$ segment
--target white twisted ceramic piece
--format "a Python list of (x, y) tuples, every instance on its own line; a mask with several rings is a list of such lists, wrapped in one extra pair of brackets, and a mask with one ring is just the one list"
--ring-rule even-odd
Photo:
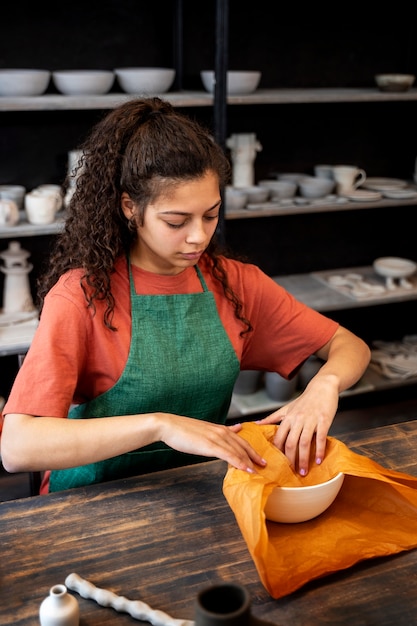
[(154, 626), (195, 626), (195, 622), (187, 620), (175, 619), (163, 612), (158, 610), (154, 610), (145, 603), (141, 601), (132, 601), (123, 596), (119, 596), (113, 592), (97, 587), (90, 582), (82, 578), (75, 573), (71, 573), (65, 580), (65, 585), (70, 589), (87, 599), (93, 599), (100, 605), (106, 607), (111, 607), (119, 612), (126, 612), (136, 619), (150, 622)]

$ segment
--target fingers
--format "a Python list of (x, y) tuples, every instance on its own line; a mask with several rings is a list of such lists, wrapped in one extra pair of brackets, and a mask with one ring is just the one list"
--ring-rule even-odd
[[(256, 466), (265, 466), (266, 462), (254, 449), (251, 444), (238, 434), (242, 427), (241, 423), (230, 426), (220, 425), (180, 416), (176, 416), (174, 420), (164, 420), (165, 427), (169, 432), (164, 434), (163, 441), (175, 449), (183, 452), (202, 455), (208, 457), (215, 457), (225, 461), (237, 469), (256, 474)], [(172, 426), (175, 421), (175, 427)]]
[[(256, 465), (262, 467), (266, 465), (266, 460), (261, 457), (245, 439), (237, 435), (228, 440), (231, 447), (231, 451), (229, 456), (226, 460), (234, 467), (237, 469), (241, 469), (250, 473), (256, 473)], [(228, 427), (232, 434), (238, 433), (243, 427), (239, 424)]]
[[(311, 450), (315, 436), (315, 428), (313, 424), (305, 423), (301, 420), (291, 419), (284, 416), (274, 438), (274, 444), (283, 452), (290, 462), (294, 470), (299, 472), (303, 476), (308, 474), (310, 462)], [(325, 451), (326, 435), (320, 439), (320, 445), (318, 448), (316, 443), (316, 458), (323, 459)]]
[(327, 440), (328, 429), (326, 428), (322, 430), (319, 425), (317, 430), (316, 437), (316, 451), (315, 460), (317, 464), (320, 464), (325, 457)]

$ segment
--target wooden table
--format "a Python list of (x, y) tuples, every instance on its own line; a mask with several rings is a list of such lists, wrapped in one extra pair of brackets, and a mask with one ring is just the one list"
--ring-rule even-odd
[[(417, 549), (387, 558), (372, 559), (346, 570), (311, 583), (295, 593), (279, 600), (272, 599), (262, 585), (233, 515), (222, 493), (222, 484), (227, 465), (220, 461), (210, 461), (199, 465), (53, 494), (0, 503), (1, 560), (0, 569), (0, 625), (37, 625), (39, 604), (53, 585), (64, 582), (67, 575), (74, 572), (94, 583), (133, 600), (141, 600), (154, 609), (159, 609), (178, 619), (194, 619), (193, 604), (199, 589), (224, 581), (236, 582), (246, 586), (251, 595), (253, 615), (275, 624), (297, 626), (345, 625), (354, 626), (397, 626), (417, 624)], [(367, 455), (386, 467), (417, 475), (417, 420), (340, 436), (355, 452)], [(81, 626), (118, 625), (144, 623), (76, 595), (80, 602)]]

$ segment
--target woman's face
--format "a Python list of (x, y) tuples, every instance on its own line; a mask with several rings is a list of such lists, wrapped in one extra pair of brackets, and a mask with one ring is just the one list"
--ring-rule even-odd
[[(161, 274), (171, 275), (178, 274), (186, 268), (196, 264), (212, 239), (218, 222), (221, 201), (218, 178), (213, 172), (209, 172), (200, 178), (180, 183), (169, 188), (169, 193), (160, 197), (145, 208), (143, 224), (138, 227), (138, 238), (131, 252), (131, 262), (145, 270)], [(135, 206), (127, 194), (122, 193), (122, 209), (128, 220), (135, 211)]]

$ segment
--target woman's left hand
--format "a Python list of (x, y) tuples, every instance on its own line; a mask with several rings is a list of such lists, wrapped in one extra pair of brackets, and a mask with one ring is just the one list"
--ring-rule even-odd
[(319, 465), (325, 456), (327, 436), (337, 410), (340, 392), (350, 387), (358, 381), (367, 367), (370, 360), (370, 349), (364, 341), (340, 325), (332, 338), (315, 354), (326, 362), (310, 381), (301, 395), (257, 423), (263, 424), (280, 423), (274, 440), (275, 445), (286, 455), (294, 469), (298, 469), (299, 473), (304, 476), (308, 473), (311, 446), (315, 437), (315, 461)]
[(271, 424), (276, 423), (280, 424), (274, 439), (274, 444), (287, 456), (293, 468), (298, 470), (301, 475), (306, 475), (309, 468), (310, 452), (314, 438), (316, 449), (315, 453), (316, 463), (320, 464), (325, 454), (327, 435), (338, 406), (338, 386), (333, 377), (322, 376), (311, 380), (308, 386), (301, 395), (257, 423), (262, 424)]

